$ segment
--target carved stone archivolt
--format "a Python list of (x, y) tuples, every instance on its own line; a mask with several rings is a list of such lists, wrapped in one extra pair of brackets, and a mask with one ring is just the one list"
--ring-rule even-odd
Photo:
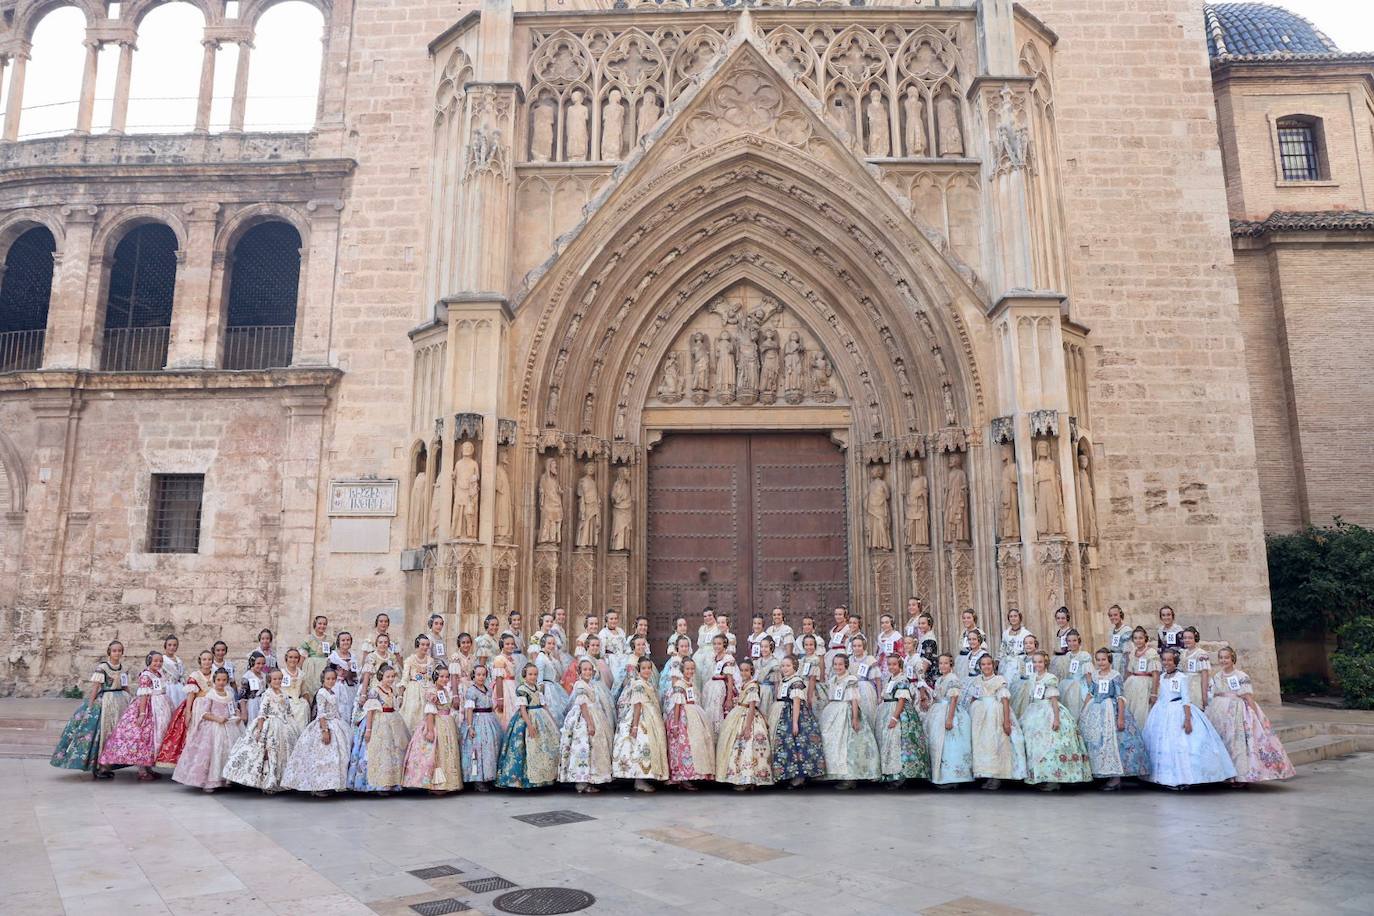
[(752, 405), (835, 403), (840, 397), (830, 360), (812, 334), (782, 302), (752, 284), (743, 283), (711, 299), (683, 329), (661, 361), (653, 394), (656, 403), (672, 405), (688, 400), (693, 404)]

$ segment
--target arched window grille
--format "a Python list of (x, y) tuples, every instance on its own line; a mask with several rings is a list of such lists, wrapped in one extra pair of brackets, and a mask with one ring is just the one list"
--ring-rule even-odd
[(259, 369), (290, 366), (292, 355), (301, 264), (301, 238), (295, 227), (286, 222), (272, 221), (254, 226), (244, 233), (233, 250), (230, 265), (230, 285), (222, 367), (228, 369)]
[(1277, 125), (1279, 152), (1282, 181), (1321, 181), (1328, 177), (1322, 127), (1320, 119), (1302, 116), (1295, 116), (1280, 120)]
[(133, 228), (117, 245), (111, 270), (105, 314), (101, 369), (109, 371), (150, 371), (162, 369), (166, 364), (176, 278), (178, 242), (175, 233), (164, 224), (150, 223)]
[(10, 247), (5, 257), (3, 280), (0, 284), (0, 371), (17, 371), (37, 369), (41, 366), (53, 279), (55, 239), (46, 227), (34, 227), (21, 234)]

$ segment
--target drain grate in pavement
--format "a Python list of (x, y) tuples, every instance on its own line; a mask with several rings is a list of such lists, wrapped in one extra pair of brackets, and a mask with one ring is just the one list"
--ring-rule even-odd
[(495, 908), (500, 911), (518, 916), (554, 916), (586, 909), (595, 903), (595, 897), (584, 891), (566, 888), (548, 887), (523, 889), (504, 894), (493, 901)]
[(537, 827), (548, 827), (594, 820), (596, 818), (571, 810), (558, 810), (525, 815), (514, 816), (515, 819)]
[(470, 905), (463, 901), (453, 898), (445, 898), (439, 900), (429, 901), (411, 905), (410, 909), (421, 916), (443, 916), (447, 914), (472, 911)]
[(461, 883), (463, 887), (475, 894), (483, 894), (515, 888), (516, 884), (500, 877), (492, 877), (476, 879)]
[(426, 880), (443, 877), (447, 877), (462, 874), (462, 871), (450, 865), (439, 865), (409, 871), (410, 874), (419, 879)]

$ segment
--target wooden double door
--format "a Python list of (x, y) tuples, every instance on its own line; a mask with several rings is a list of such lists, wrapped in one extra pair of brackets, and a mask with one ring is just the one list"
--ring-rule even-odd
[(781, 605), (793, 627), (799, 629), (801, 615), (814, 612), (829, 620), (827, 609), (849, 599), (845, 460), (843, 454), (824, 433), (765, 433), (687, 434), (669, 434), (649, 452), (647, 532), (647, 602), (654, 654), (658, 656), (677, 616), (686, 616), (694, 642), (702, 608), (709, 605), (730, 616), (730, 629), (740, 637), (749, 632), (751, 616)]

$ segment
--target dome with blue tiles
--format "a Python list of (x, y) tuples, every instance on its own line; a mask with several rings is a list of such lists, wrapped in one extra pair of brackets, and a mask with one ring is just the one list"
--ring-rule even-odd
[(1341, 53), (1335, 43), (1307, 19), (1291, 11), (1264, 3), (1253, 2), (1209, 3), (1205, 8), (1209, 52), (1212, 57), (1295, 55), (1323, 55)]

